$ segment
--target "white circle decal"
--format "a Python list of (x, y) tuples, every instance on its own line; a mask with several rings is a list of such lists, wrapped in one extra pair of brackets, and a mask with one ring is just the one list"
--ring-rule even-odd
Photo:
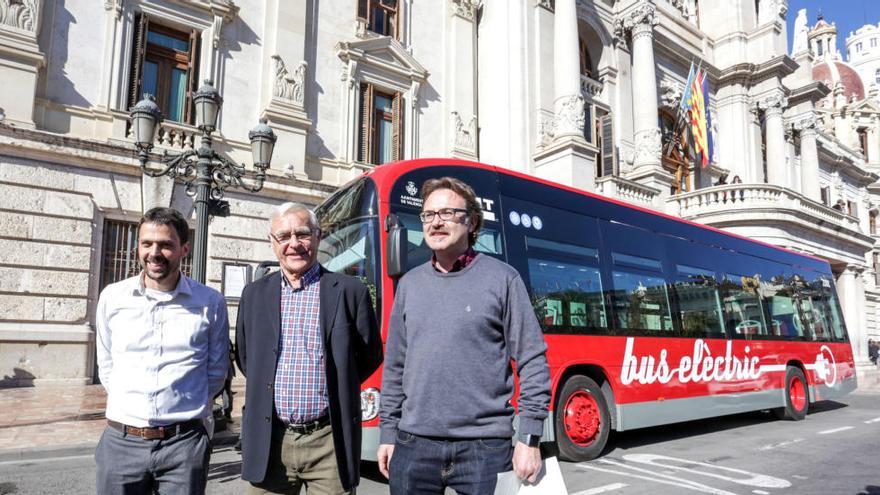
[(520, 218), (519, 214), (515, 211), (511, 211), (509, 215), (509, 219), (512, 224), (516, 226), (520, 225)]
[(543, 223), (540, 217), (534, 216), (532, 219), (532, 223), (533, 227), (537, 230), (541, 230), (543, 226)]
[(524, 227), (529, 228), (531, 227), (532, 223), (531, 217), (530, 216), (526, 214), (522, 214), (521, 217), (521, 222)]

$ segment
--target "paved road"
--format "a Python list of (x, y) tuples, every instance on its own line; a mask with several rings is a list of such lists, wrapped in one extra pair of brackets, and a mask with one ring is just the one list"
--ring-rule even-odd
[[(851, 394), (840, 402), (829, 402), (818, 405), (804, 422), (778, 421), (764, 413), (747, 414), (618, 434), (614, 437), (615, 447), (599, 459), (584, 463), (562, 463), (563, 475), (571, 495), (625, 494), (800, 495), (880, 495), (880, 393)], [(72, 457), (0, 463), (0, 494), (94, 494), (94, 463), (91, 456)], [(240, 457), (230, 448), (222, 448), (212, 455), (209, 494), (240, 494), (244, 487), (240, 479)], [(387, 494), (387, 487), (373, 464), (365, 463), (363, 481), (358, 493), (364, 495)]]

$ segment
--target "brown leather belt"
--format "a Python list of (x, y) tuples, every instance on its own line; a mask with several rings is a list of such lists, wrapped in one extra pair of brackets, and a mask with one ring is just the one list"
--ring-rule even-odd
[(283, 425), (286, 430), (292, 432), (299, 434), (309, 434), (316, 431), (330, 423), (329, 415), (326, 415), (318, 419), (310, 422), (296, 424), (292, 423)]
[(177, 435), (191, 430), (198, 426), (202, 421), (198, 419), (195, 419), (170, 425), (155, 427), (135, 427), (126, 425), (112, 420), (108, 420), (108, 425), (125, 434), (139, 437), (148, 440), (153, 440), (157, 439), (162, 440), (169, 439)]

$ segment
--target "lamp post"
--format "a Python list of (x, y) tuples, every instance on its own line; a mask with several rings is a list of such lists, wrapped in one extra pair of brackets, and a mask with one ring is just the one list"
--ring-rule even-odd
[(188, 195), (195, 197), (196, 227), (193, 260), (193, 278), (204, 284), (206, 279), (208, 223), (212, 205), (220, 206), (226, 204), (221, 201), (227, 188), (238, 188), (255, 193), (262, 189), (277, 137), (264, 118), (249, 134), (255, 171), (249, 173), (244, 165), (239, 165), (213, 150), (211, 133), (215, 131), (222, 99), (210, 80), (206, 80), (194, 95), (196, 123), (202, 134), (200, 147), (177, 154), (164, 153), (161, 159), (162, 167), (158, 169), (148, 168), (149, 156), (157, 130), (163, 118), (153, 96), (148, 94), (131, 109), (130, 115), (135, 144), (143, 173), (151, 177), (167, 176), (182, 179)]

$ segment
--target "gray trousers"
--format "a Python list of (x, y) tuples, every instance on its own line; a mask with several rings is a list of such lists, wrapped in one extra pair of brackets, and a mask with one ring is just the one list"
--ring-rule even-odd
[(210, 441), (203, 426), (199, 426), (166, 440), (146, 440), (136, 436), (128, 435), (108, 426), (102, 435), (95, 453), (97, 482), (96, 489), (98, 495), (123, 494), (151, 495), (155, 493), (162, 494), (205, 494), (210, 454)]

